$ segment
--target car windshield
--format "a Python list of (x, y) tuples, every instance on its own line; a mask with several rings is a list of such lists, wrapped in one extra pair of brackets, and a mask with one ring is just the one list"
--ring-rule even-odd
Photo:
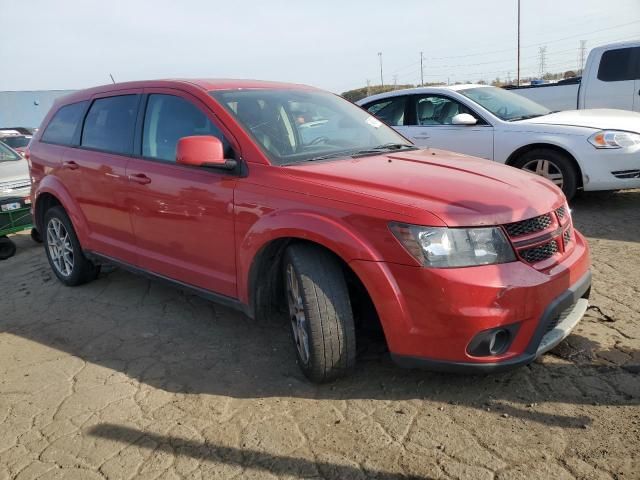
[(457, 91), (461, 94), (475, 102), (499, 118), (506, 121), (515, 121), (538, 117), (552, 113), (549, 109), (526, 98), (503, 89), (494, 87), (478, 87), (465, 89)]
[(0, 141), (13, 148), (19, 148), (26, 147), (29, 143), (31, 137), (23, 136), (8, 136), (6, 137), (0, 137)]
[(21, 158), (19, 154), (18, 154), (8, 147), (0, 142), (0, 162), (20, 160)]
[(288, 165), (308, 161), (336, 158), (346, 158), (358, 155), (372, 155), (394, 150), (416, 148), (406, 139), (358, 107), (336, 95), (318, 91), (275, 89), (256, 89), (252, 90), (212, 91), (210, 95), (223, 105), (253, 137), (275, 165)]

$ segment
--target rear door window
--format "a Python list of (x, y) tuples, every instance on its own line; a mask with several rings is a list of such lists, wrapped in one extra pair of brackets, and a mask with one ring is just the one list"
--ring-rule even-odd
[(402, 96), (393, 97), (378, 101), (374, 103), (366, 105), (365, 109), (370, 113), (385, 123), (390, 126), (401, 126), (406, 125), (404, 116), (405, 112), (406, 97)]
[(188, 136), (213, 136), (218, 138), (222, 141), (225, 152), (225, 158), (234, 158), (230, 146), (219, 129), (209, 118), (206, 114), (193, 104), (184, 98), (172, 95), (162, 94), (149, 94), (144, 123), (142, 146), (142, 157), (172, 162), (176, 162), (176, 147), (179, 139)]
[(132, 152), (133, 137), (139, 100), (139, 95), (122, 95), (96, 99), (91, 106), (85, 120), (82, 135), (81, 146), (116, 154), (128, 154)]
[(76, 134), (79, 133), (79, 126), (88, 102), (84, 101), (61, 107), (55, 114), (47, 126), (42, 136), (41, 141), (49, 143), (64, 145), (73, 145), (78, 144)]
[(597, 78), (602, 81), (608, 82), (640, 79), (640, 47), (635, 47), (631, 48), (624, 48), (606, 51), (602, 55), (599, 67)]

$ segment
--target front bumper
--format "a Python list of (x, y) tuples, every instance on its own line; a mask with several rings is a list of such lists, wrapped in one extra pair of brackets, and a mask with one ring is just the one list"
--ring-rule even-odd
[[(497, 265), (449, 269), (432, 269), (381, 262), (357, 261), (350, 262), (351, 267), (363, 282), (374, 303), (392, 356), (400, 365), (450, 371), (496, 371), (529, 363), (566, 337), (584, 312), (588, 295), (591, 280), (588, 246), (580, 233), (574, 230), (576, 242), (559, 259), (542, 269), (533, 267), (520, 261)], [(482, 355), (470, 348), (478, 335), (493, 329), (511, 329), (513, 335), (508, 345), (498, 353)], [(548, 331), (550, 322), (554, 318), (559, 324)]]
[(529, 364), (541, 355), (552, 349), (568, 336), (583, 316), (587, 309), (591, 283), (591, 273), (587, 272), (579, 281), (551, 303), (546, 309), (524, 353), (502, 362), (482, 363), (443, 361), (417, 357), (391, 354), (394, 361), (399, 365), (406, 368), (422, 368), (430, 370), (458, 373), (494, 373)]
[(626, 189), (636, 188), (640, 188), (640, 178), (635, 175), (640, 169), (640, 150), (630, 152), (625, 149), (599, 150), (593, 149), (593, 151), (589, 150), (579, 157), (583, 178), (583, 186), (585, 191)]

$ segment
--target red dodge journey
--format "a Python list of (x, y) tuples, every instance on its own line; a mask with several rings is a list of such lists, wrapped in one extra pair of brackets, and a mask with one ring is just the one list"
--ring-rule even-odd
[(305, 375), (314, 382), (334, 379), (354, 367), (359, 333), (374, 325), (381, 328), (393, 360), (403, 366), (462, 372), (491, 372), (526, 364), (564, 340), (585, 312), (591, 283), (588, 247), (582, 235), (573, 228), (570, 210), (561, 191), (545, 179), (507, 166), (441, 150), (420, 149), (360, 108), (335, 95), (307, 86), (244, 80), (168, 80), (116, 84), (80, 91), (56, 102), (29, 146), (34, 219), (43, 235), (46, 254), (56, 277), (70, 287), (96, 279), (102, 263), (109, 263), (178, 285), (258, 318), (287, 311), (298, 362)]

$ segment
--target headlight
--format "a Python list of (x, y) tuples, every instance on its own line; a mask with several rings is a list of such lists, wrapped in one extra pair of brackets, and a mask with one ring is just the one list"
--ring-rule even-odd
[(428, 227), (396, 223), (390, 223), (390, 228), (394, 235), (413, 256), (424, 265), (428, 267), (440, 268), (461, 267), (511, 262), (516, 260), (514, 252), (502, 230), (498, 227), (480, 228), (452, 228)]
[(588, 140), (596, 149), (615, 149), (635, 146), (636, 145), (640, 145), (640, 134), (628, 132), (611, 130), (604, 130), (595, 133), (588, 138)]

